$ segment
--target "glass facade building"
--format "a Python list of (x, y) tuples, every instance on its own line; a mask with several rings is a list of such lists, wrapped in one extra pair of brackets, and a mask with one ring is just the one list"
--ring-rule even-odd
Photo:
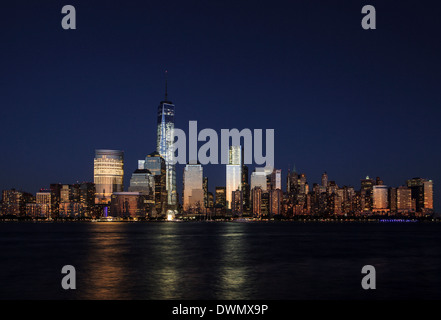
[(167, 91), (166, 93), (165, 100), (160, 102), (158, 109), (157, 120), (157, 152), (164, 158), (166, 166), (166, 179), (167, 201), (168, 206), (172, 210), (176, 210), (177, 204), (176, 181), (176, 174), (175, 170), (173, 146), (174, 138), (174, 124), (175, 106), (167, 98)]
[(145, 160), (143, 160), (144, 168), (150, 172), (154, 176), (154, 180), (155, 184), (154, 189), (155, 196), (154, 197), (156, 213), (161, 216), (165, 216), (168, 200), (168, 195), (166, 187), (166, 166), (164, 158), (157, 152), (154, 152), (146, 156)]
[(374, 211), (384, 211), (388, 209), (389, 208), (389, 204), (388, 199), (389, 198), (388, 193), (389, 191), (387, 186), (383, 185), (377, 185), (373, 186), (373, 207)]
[(124, 156), (123, 151), (115, 150), (96, 150), (94, 162), (94, 181), (96, 189), (95, 203), (100, 204), (106, 204), (110, 202), (112, 193), (117, 192), (123, 192), (123, 178), (124, 172), (123, 168), (124, 164)]
[(226, 207), (226, 188), (224, 187), (216, 187), (215, 190), (215, 205), (222, 208)]
[(145, 169), (136, 169), (132, 175), (131, 179), (130, 180), (130, 185), (128, 191), (131, 192), (139, 192), (148, 195), (153, 195), (155, 187), (155, 184), (154, 177), (150, 172), (149, 170)]
[(188, 211), (191, 209), (196, 207), (201, 208), (205, 208), (204, 201), (204, 193), (205, 195), (203, 184), (203, 170), (202, 165), (198, 164), (187, 164), (184, 170), (183, 179), (183, 207), (184, 211)]
[(111, 217), (130, 218), (145, 218), (151, 216), (154, 205), (149, 196), (144, 194), (140, 192), (117, 192), (112, 194), (111, 200), (110, 213)]
[(255, 187), (259, 187), (263, 190), (261, 191), (266, 191), (267, 189), (267, 176), (265, 172), (263, 171), (256, 171), (251, 174), (251, 184), (250, 188), (252, 191)]
[(229, 163), (226, 167), (226, 198), (227, 208), (230, 209), (232, 208), (232, 197), (233, 191), (241, 190), (242, 176), (242, 153), (241, 155), (242, 150), (240, 145), (238, 146), (230, 146), (229, 155)]

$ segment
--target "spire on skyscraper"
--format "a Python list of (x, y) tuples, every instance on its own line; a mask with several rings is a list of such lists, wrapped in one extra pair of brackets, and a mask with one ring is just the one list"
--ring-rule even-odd
[(168, 72), (166, 69), (165, 74), (165, 101), (168, 101), (168, 97), (167, 86), (167, 78)]

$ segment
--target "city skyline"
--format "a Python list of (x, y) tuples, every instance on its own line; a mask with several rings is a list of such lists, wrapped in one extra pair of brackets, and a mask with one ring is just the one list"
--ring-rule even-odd
[[(440, 99), (436, 91), (440, 82), (439, 43), (434, 41), (439, 21), (432, 6), (396, 6), (382, 3), (375, 7), (385, 23), (379, 22), (377, 31), (365, 31), (360, 26), (360, 3), (350, 4), (298, 4), (281, 11), (275, 7), (251, 6), (241, 3), (203, 3), (184, 18), (179, 12), (185, 11), (183, 5), (157, 4), (148, 8), (141, 5), (138, 11), (130, 13), (114, 3), (103, 9), (97, 5), (79, 6), (77, 31), (66, 31), (61, 28), (59, 9), (43, 3), (36, 11), (27, 12), (18, 4), (8, 4), (4, 10), (9, 13), (1, 22), (2, 30), (8, 30), (2, 57), (2, 90), (4, 154), (0, 161), (4, 169), (0, 181), (1, 189), (17, 188), (34, 193), (54, 182), (92, 181), (93, 169), (89, 164), (96, 148), (124, 150), (126, 164), (124, 185), (128, 187), (131, 174), (137, 167), (136, 162), (155, 149), (156, 127), (155, 111), (164, 91), (163, 72), (169, 70), (169, 96), (176, 104), (176, 127), (184, 129), (189, 120), (198, 120), (207, 128), (275, 128), (275, 167), (282, 169), (282, 182), (294, 164), (312, 181), (319, 181), (323, 171), (327, 171), (338, 184), (359, 187), (361, 178), (380, 176), (387, 185), (400, 186), (413, 177), (426, 177), (435, 181), (435, 209), (440, 207), (440, 194), (436, 186), (441, 177), (438, 161), (441, 155), (437, 142), (441, 132), (438, 124)], [(204, 166), (204, 174), (209, 177), (209, 189), (224, 185), (226, 169), (222, 166)], [(164, 11), (174, 17), (165, 27), (160, 18)], [(179, 195), (182, 178), (182, 166), (177, 166), (177, 183)], [(225, 16), (230, 17), (230, 25), (221, 24)], [(403, 25), (403, 19), (414, 21), (411, 25)], [(44, 30), (39, 36), (34, 29)], [(117, 25), (112, 21), (125, 21)]]
[(131, 174), (130, 185), (124, 189), (122, 183), (124, 172), (124, 153), (119, 150), (96, 149), (94, 163), (94, 183), (89, 182), (56, 184), (52, 183), (48, 189), (41, 188), (35, 195), (15, 188), (2, 190), (1, 214), (6, 217), (73, 218), (136, 218), (173, 220), (178, 214), (182, 218), (201, 215), (206, 218), (207, 214), (225, 218), (232, 217), (271, 218), (277, 216), (292, 218), (298, 216), (323, 217), (362, 217), (377, 216), (439, 217), (434, 209), (433, 192), (433, 180), (415, 177), (407, 180), (405, 185), (389, 186), (378, 176), (374, 179), (368, 176), (360, 180), (361, 184), (360, 189), (350, 186), (337, 184), (335, 180), (330, 180), (326, 171), (322, 174), (320, 183), (308, 183), (306, 174), (298, 172), (295, 166), (287, 171), (285, 192), (282, 187), (282, 169), (264, 167), (256, 168), (251, 175), (251, 185), (248, 185), (248, 167), (242, 163), (243, 152), (240, 145), (230, 147), (229, 162), (226, 166), (226, 186), (216, 186), (214, 196), (208, 185), (208, 177), (204, 177), (203, 166), (199, 163), (191, 161), (183, 169), (183, 186), (182, 202), (171, 212), (167, 187), (167, 166), (163, 157), (157, 152), (150, 153), (142, 160), (138, 160), (138, 168)]
[[(144, 216), (150, 218), (166, 218), (171, 221), (177, 214), (206, 213), (209, 208), (216, 214), (215, 204), (220, 203), (210, 190), (208, 179), (203, 173), (203, 167), (199, 162), (190, 160), (183, 169), (181, 196), (182, 202), (178, 199), (174, 153), (175, 106), (168, 98), (167, 70), (165, 73), (165, 95), (158, 108), (157, 123), (156, 151), (146, 155), (144, 160), (137, 160), (137, 169), (131, 174), (129, 187), (124, 187), (124, 150), (95, 149), (93, 184), (87, 181), (72, 183), (49, 183), (50, 189), (40, 188), (33, 198), (32, 193), (14, 188), (2, 190), (2, 213), (20, 216), (80, 216), (93, 211), (93, 217), (121, 216), (128, 217)], [(225, 166), (225, 186), (217, 185), (214, 189), (225, 188), (225, 193), (220, 200), (225, 202), (224, 210), (234, 216), (242, 217), (243, 214), (256, 218), (277, 216), (292, 217), (299, 215), (319, 216), (357, 214), (415, 214), (431, 215), (435, 213), (434, 204), (433, 180), (417, 177), (406, 179), (406, 185), (388, 186), (377, 176), (375, 181), (368, 176), (361, 180), (360, 194), (355, 186), (347, 185), (338, 185), (334, 180), (330, 180), (326, 170), (321, 176), (321, 182), (308, 184), (306, 174), (298, 172), (295, 165), (292, 170), (287, 170), (285, 191), (282, 187), (282, 169), (270, 166), (256, 166), (250, 176), (244, 161), (244, 147), (240, 144), (235, 146), (233, 138), (233, 144), (229, 145), (228, 162)], [(97, 210), (92, 210), (80, 196), (80, 191), (72, 191), (73, 186), (93, 185), (94, 191), (94, 202)], [(58, 190), (54, 199), (54, 187)], [(71, 199), (81, 199), (77, 202)], [(212, 198), (210, 203), (209, 194)]]

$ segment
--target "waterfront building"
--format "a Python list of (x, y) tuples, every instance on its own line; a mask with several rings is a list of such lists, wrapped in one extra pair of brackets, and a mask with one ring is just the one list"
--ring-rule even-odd
[(35, 198), (32, 194), (14, 189), (9, 189), (7, 190), (3, 190), (2, 195), (2, 202), (1, 209), (2, 215), (21, 216), (26, 216), (26, 203), (35, 203)]
[(269, 212), (270, 216), (276, 215), (280, 215), (281, 213), (282, 198), (283, 194), (281, 189), (273, 189), (269, 191)]
[(388, 192), (388, 187), (385, 185), (374, 185), (373, 188), (373, 211), (376, 212), (380, 212), (385, 213), (389, 211)]
[(38, 208), (38, 215), (43, 217), (50, 218), (51, 216), (51, 192), (49, 191), (41, 191), (36, 193), (36, 204)]
[(274, 169), (272, 173), (271, 174), (271, 189), (274, 190), (278, 189), (281, 190), (282, 174), (280, 169)]
[(288, 194), (291, 195), (296, 195), (298, 192), (298, 179), (299, 177), (296, 171), (296, 167), (294, 165), (293, 170), (294, 171), (290, 171), (288, 168), (287, 178), (287, 182), (286, 189)]
[(392, 214), (396, 214), (397, 212), (397, 188), (393, 187), (390, 187), (388, 193), (388, 200), (390, 212)]
[(81, 208), (81, 215), (88, 217), (94, 216), (95, 194), (95, 184), (91, 182), (82, 182), (79, 186), (79, 198), (78, 200), (80, 204)]
[(373, 187), (375, 183), (375, 181), (368, 176), (364, 179), (361, 179), (361, 191), (360, 189), (361, 195), (361, 201), (362, 211), (366, 213), (367, 212), (371, 212), (373, 208)]
[(128, 189), (129, 192), (140, 192), (147, 195), (153, 195), (155, 191), (155, 182), (154, 175), (152, 175), (150, 171), (146, 169), (136, 169), (133, 173), (130, 180), (130, 185)]
[(204, 177), (203, 179), (203, 183), (204, 199), (204, 207), (209, 207), (208, 202), (208, 177)]
[(251, 183), (250, 188), (251, 190), (255, 188), (255, 187), (259, 187), (263, 190), (261, 191), (266, 191), (268, 187), (267, 180), (267, 172), (263, 169), (265, 168), (255, 168), (255, 170), (251, 175)]
[(14, 189), (10, 189), (8, 190), (3, 190), (2, 193), (2, 215), (20, 216), (22, 211), (21, 210), (23, 200), (22, 199), (23, 193)]
[(244, 165), (242, 165), (242, 180), (241, 184), (242, 188), (243, 204), (243, 208), (244, 212), (249, 212), (250, 208), (250, 188), (249, 179), (248, 166)]
[(230, 146), (229, 155), (229, 163), (226, 167), (226, 200), (227, 208), (230, 209), (232, 208), (232, 193), (237, 190), (241, 190), (242, 174), (242, 149), (240, 145), (238, 146)]
[(401, 186), (397, 188), (397, 197), (396, 195), (397, 201), (397, 213), (401, 214), (410, 213), (414, 211), (415, 211), (415, 202), (414, 200), (413, 202), (411, 189), (405, 186)]
[(214, 206), (214, 197), (212, 192), (208, 192), (208, 195), (207, 208), (213, 208)]
[(204, 195), (205, 195), (203, 184), (203, 169), (201, 164), (187, 164), (184, 169), (183, 180), (183, 208), (184, 212), (189, 212), (190, 210), (194, 210), (199, 211), (205, 207)]
[(124, 155), (123, 151), (98, 149), (95, 154), (94, 165), (94, 181), (96, 189), (95, 202), (97, 204), (107, 204), (110, 202), (112, 193), (117, 192), (123, 192), (124, 159)]
[(215, 205), (220, 208), (226, 208), (226, 187), (215, 187)]
[(433, 213), (433, 184), (432, 180), (429, 180), (421, 178), (413, 178), (408, 180), (407, 181), (407, 185), (411, 190), (412, 198), (415, 202), (416, 208), (415, 207), (416, 212), (427, 214)]
[(110, 214), (112, 217), (127, 218), (139, 218), (143, 219), (148, 217), (152, 217), (154, 208), (154, 201), (152, 195), (147, 195), (141, 192), (114, 192), (111, 197)]
[(236, 190), (232, 192), (232, 212), (233, 216), (236, 216), (241, 217), (243, 214), (243, 195), (241, 190)]
[(423, 208), (423, 213), (429, 214), (433, 213), (434, 209), (433, 200), (433, 181), (431, 180), (425, 180), (423, 184), (423, 191), (424, 197)]
[(259, 218), (261, 217), (262, 213), (261, 203), (262, 201), (262, 188), (259, 186), (255, 186), (251, 191), (252, 211), (254, 217)]
[(168, 100), (167, 85), (167, 80), (166, 78), (165, 97), (163, 101), (161, 101), (158, 107), (157, 118), (157, 151), (165, 161), (166, 171), (166, 179), (167, 201), (168, 210), (167, 215), (172, 215), (176, 214), (177, 204), (176, 177), (173, 146), (174, 140), (175, 110), (175, 106), (172, 102)]
[(156, 212), (159, 216), (165, 217), (167, 212), (168, 204), (168, 193), (166, 187), (166, 164), (164, 158), (156, 151), (148, 155), (147, 155), (143, 163), (144, 165), (144, 169), (148, 170), (154, 177), (154, 183), (155, 181), (154, 190), (154, 197)]
[(261, 215), (264, 216), (268, 216), (269, 214), (270, 203), (269, 200), (269, 192), (268, 190), (266, 191), (262, 191), (261, 198)]

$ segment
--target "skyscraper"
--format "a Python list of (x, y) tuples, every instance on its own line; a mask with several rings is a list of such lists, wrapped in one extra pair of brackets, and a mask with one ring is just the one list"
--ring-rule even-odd
[(9, 189), (11, 190), (3, 190), (2, 195), (2, 214), (5, 215), (9, 215), (20, 216), (21, 214), (25, 212), (22, 210), (24, 202), (23, 201), (23, 193), (14, 189)]
[(41, 191), (36, 193), (36, 203), (38, 207), (39, 205), (40, 216), (44, 216), (45, 217), (50, 218), (51, 214), (51, 195), (50, 191)]
[(431, 180), (427, 180), (423, 183), (424, 195), (424, 208), (423, 212), (428, 214), (433, 212), (434, 207), (433, 206), (433, 181)]
[(384, 185), (374, 185), (373, 188), (373, 210), (377, 212), (383, 212), (387, 211), (389, 206), (388, 201), (388, 187)]
[(263, 168), (256, 168), (254, 172), (251, 175), (251, 184), (250, 188), (251, 190), (255, 188), (256, 187), (261, 187), (262, 191), (266, 191), (267, 189), (267, 174), (265, 171), (261, 170)]
[(237, 190), (232, 192), (232, 201), (231, 205), (232, 213), (234, 216), (239, 216), (240, 218), (243, 214), (243, 197), (242, 192), (241, 190)]
[(276, 188), (269, 191), (269, 212), (271, 216), (276, 215), (280, 215), (281, 213), (281, 208), (282, 198), (283, 194), (281, 189)]
[(291, 172), (288, 168), (287, 181), (287, 193), (290, 195), (296, 195), (298, 192), (299, 187), (298, 186), (298, 175), (296, 171), (296, 167), (294, 166), (292, 171)]
[(242, 174), (242, 149), (240, 145), (238, 146), (230, 146), (229, 155), (229, 163), (226, 167), (226, 196), (227, 208), (230, 209), (232, 208), (232, 193), (237, 190), (241, 190)]
[(408, 213), (414, 210), (414, 205), (412, 200), (412, 196), (411, 189), (407, 187), (403, 186), (401, 186), (396, 189), (397, 194), (396, 198), (397, 204), (397, 212), (402, 214), (403, 213)]
[(222, 208), (226, 207), (226, 188), (224, 187), (216, 187), (215, 190), (215, 205)]
[(261, 206), (262, 202), (262, 189), (259, 185), (251, 189), (252, 212), (254, 217), (256, 217), (260, 218), (262, 214)]
[(184, 186), (183, 191), (183, 209), (187, 212), (191, 209), (200, 209), (204, 208), (204, 201), (203, 178), (203, 169), (201, 164), (187, 164), (184, 170), (183, 179)]
[(156, 210), (156, 214), (165, 217), (168, 198), (168, 194), (166, 188), (166, 167), (164, 158), (160, 156), (159, 152), (154, 152), (146, 156), (143, 162), (143, 169), (147, 169), (154, 177), (155, 184), (154, 191), (155, 194), (154, 199)]
[(326, 172), (325, 171), (322, 175), (321, 179), (321, 183), (322, 187), (326, 187), (324, 188), (328, 187), (328, 176)]
[(271, 190), (281, 189), (281, 179), (282, 181), (281, 174), (281, 170), (279, 169), (274, 169), (272, 173), (271, 174)]
[(361, 201), (362, 211), (364, 212), (368, 212), (372, 210), (373, 206), (373, 186), (375, 185), (375, 181), (367, 176), (366, 179), (361, 179)]
[(158, 108), (157, 121), (157, 152), (164, 158), (166, 166), (166, 188), (168, 197), (167, 202), (170, 211), (175, 212), (177, 205), (176, 182), (176, 174), (175, 170), (173, 146), (174, 138), (174, 124), (175, 106), (168, 100), (167, 87), (167, 80), (166, 78), (165, 89), (165, 97), (164, 101), (161, 101)]
[(204, 206), (206, 207), (210, 206), (208, 204), (208, 193), (209, 195), (208, 186), (208, 177), (204, 177), (203, 179), (203, 183), (204, 199)]
[(136, 169), (132, 175), (131, 179), (130, 180), (130, 185), (128, 191), (131, 192), (140, 192), (148, 195), (152, 195), (154, 194), (155, 186), (155, 182), (154, 175), (152, 175), (150, 171), (146, 169)]
[(242, 190), (243, 204), (243, 208), (244, 212), (248, 212), (250, 208), (250, 188), (248, 176), (248, 168), (246, 165), (242, 165)]
[(79, 200), (83, 216), (84, 215), (89, 216), (93, 215), (95, 200), (95, 184), (91, 182), (84, 182), (79, 185), (79, 196), (78, 200)]
[(421, 178), (414, 178), (407, 180), (407, 185), (411, 190), (412, 198), (415, 202), (416, 206), (416, 211), (422, 213), (433, 213), (433, 181)]
[(95, 203), (100, 204), (106, 204), (110, 202), (112, 193), (117, 192), (123, 192), (123, 176), (124, 172), (123, 168), (124, 164), (124, 155), (123, 151), (113, 150), (96, 150), (94, 162), (94, 181), (96, 189), (96, 194)]

